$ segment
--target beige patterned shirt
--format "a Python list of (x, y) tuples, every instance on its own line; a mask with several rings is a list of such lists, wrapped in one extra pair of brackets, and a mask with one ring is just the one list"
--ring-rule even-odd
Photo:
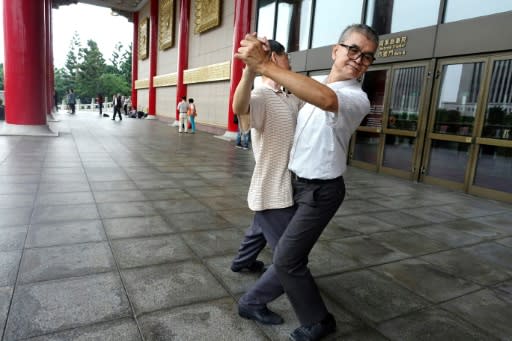
[(293, 197), (290, 172), (287, 168), (295, 130), (297, 113), (303, 102), (293, 95), (287, 94), (281, 91), (276, 91), (267, 86), (263, 85), (254, 89), (251, 94), (250, 107), (251, 135), (252, 147), (255, 159), (255, 165), (248, 195), (248, 205), (251, 210), (256, 211), (289, 207), (293, 205)]

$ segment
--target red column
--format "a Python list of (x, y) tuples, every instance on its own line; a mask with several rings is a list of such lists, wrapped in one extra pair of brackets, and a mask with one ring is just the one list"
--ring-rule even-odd
[[(233, 45), (233, 55), (237, 52), (240, 45), (240, 42), (246, 34), (250, 32), (252, 1), (253, 0), (235, 0), (234, 26)], [(227, 131), (236, 132), (238, 128), (234, 121), (234, 113), (232, 109), (233, 98), (235, 90), (241, 78), (244, 65), (244, 63), (240, 60), (233, 58), (231, 66), (231, 78), (229, 99), (228, 112), (228, 122)]]
[(139, 16), (137, 11), (133, 15), (133, 32), (132, 55), (132, 87), (131, 102), (133, 107), (137, 109), (137, 91), (135, 87), (135, 83), (138, 78), (138, 38)]
[[(187, 95), (187, 89), (184, 83), (184, 70), (188, 68), (188, 48), (189, 30), (190, 4), (190, 0), (180, 0), (180, 13), (179, 26), (178, 49), (177, 77), (176, 100), (176, 104), (180, 102), (182, 97)], [(176, 108), (176, 120), (179, 121), (179, 113)]]
[(148, 114), (154, 116), (156, 113), (156, 89), (153, 83), (153, 79), (156, 75), (157, 67), (158, 39), (158, 0), (151, 0), (150, 9), (150, 64), (149, 87), (149, 103)]
[(45, 64), (46, 46), (45, 30), (40, 28), (45, 27), (45, 2), (41, 0), (3, 0), (4, 22), (5, 64), (5, 100), (6, 122), (11, 124), (26, 125), (46, 125), (46, 68)]
[(52, 46), (51, 39), (52, 34), (51, 27), (51, 0), (45, 0), (45, 21), (46, 43), (46, 82), (47, 80), (46, 87), (47, 113), (48, 114), (52, 114), (53, 100), (53, 81), (52, 83), (53, 67)]

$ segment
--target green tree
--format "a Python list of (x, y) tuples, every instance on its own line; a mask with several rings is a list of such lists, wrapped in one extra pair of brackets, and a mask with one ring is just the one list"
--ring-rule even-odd
[(74, 88), (76, 87), (78, 66), (80, 61), (79, 58), (79, 53), (81, 45), (79, 34), (75, 31), (71, 40), (69, 50), (67, 54), (63, 76), (63, 84), (66, 89)]
[(110, 96), (118, 93), (127, 94), (131, 91), (130, 85), (125, 81), (121, 75), (111, 74), (113, 73), (108, 73), (101, 76), (98, 81), (101, 91), (104, 95), (107, 102), (111, 100)]
[(123, 52), (121, 59), (120, 68), (121, 74), (129, 85), (132, 81), (132, 46), (131, 42), (128, 48), (128, 49)]
[(77, 93), (83, 103), (90, 102), (92, 98), (95, 98), (97, 93), (102, 91), (102, 90), (98, 81), (105, 72), (106, 68), (105, 61), (102, 54), (99, 49), (96, 42), (92, 40), (87, 40), (87, 47), (80, 49), (80, 56), (81, 62), (78, 66), (77, 79), (77, 85), (76, 87)]

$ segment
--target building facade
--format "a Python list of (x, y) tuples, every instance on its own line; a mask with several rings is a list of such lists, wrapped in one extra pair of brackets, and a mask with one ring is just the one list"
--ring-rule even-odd
[[(320, 80), (330, 71), (330, 50), (337, 41), (343, 28), (352, 23), (366, 23), (375, 28), (381, 39), (376, 61), (361, 81), (371, 101), (371, 110), (352, 138), (348, 162), (354, 166), (501, 200), (512, 201), (512, 50), (512, 0), (427, 0), (421, 1), (399, 0), (77, 0), (4, 0), (6, 44), (22, 46), (6, 53), (6, 76), (10, 74), (11, 84), (6, 83), (6, 93), (14, 93), (19, 86), (27, 87), (27, 82), (12, 83), (20, 79), (13, 61), (27, 56), (31, 57), (22, 79), (31, 78), (28, 73), (50, 75), (35, 80), (33, 92), (37, 100), (29, 106), (6, 99), (6, 119), (9, 124), (43, 125), (47, 113), (20, 115), (9, 110), (9, 106), (24, 105), (33, 113), (33, 106), (44, 107), (49, 111), (52, 85), (51, 14), (48, 9), (79, 2), (109, 7), (133, 21), (134, 27), (133, 83), (132, 102), (138, 109), (148, 112), (151, 117), (174, 122), (177, 118), (176, 104), (182, 96), (193, 97), (198, 109), (197, 125), (200, 130), (232, 136), (237, 129), (231, 108), (232, 96), (241, 75), (243, 64), (232, 57), (245, 33), (257, 31), (259, 35), (279, 40), (290, 53), (292, 69)], [(16, 39), (20, 24), (16, 18), (18, 12), (26, 13), (26, 34), (42, 42), (38, 45)], [(41, 63), (40, 48), (46, 51)], [(44, 92), (38, 83), (47, 83)], [(43, 32), (38, 28), (42, 25), (47, 28)]]

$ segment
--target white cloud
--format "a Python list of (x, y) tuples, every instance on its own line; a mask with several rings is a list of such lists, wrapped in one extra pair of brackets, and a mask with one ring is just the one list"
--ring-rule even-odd
[[(55, 67), (63, 67), (74, 31), (78, 32), (82, 46), (86, 45), (87, 40), (91, 39), (96, 42), (107, 63), (111, 57), (112, 53), (117, 42), (121, 42), (126, 48), (132, 42), (133, 36), (133, 24), (125, 18), (121, 16), (112, 16), (109, 8), (83, 4), (72, 4), (74, 5), (61, 6), (56, 10), (52, 10), (53, 28), (53, 45), (54, 63)], [(3, 13), (0, 17), (0, 62), (4, 61), (3, 20)], [(0, 12), (4, 2), (0, 0)]]

